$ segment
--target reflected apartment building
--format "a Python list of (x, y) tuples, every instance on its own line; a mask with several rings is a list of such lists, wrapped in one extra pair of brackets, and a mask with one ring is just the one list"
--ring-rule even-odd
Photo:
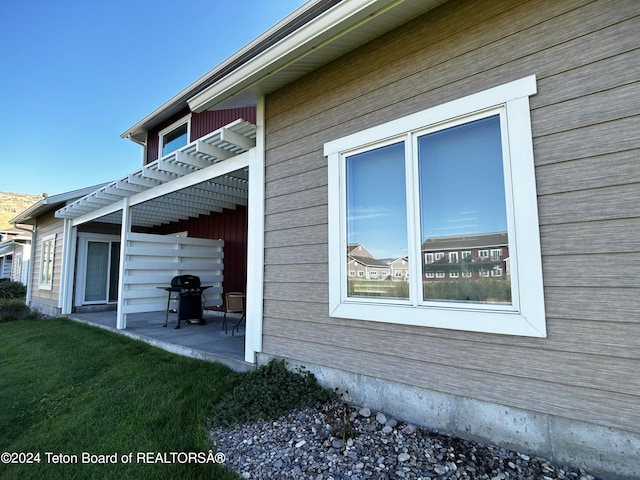
[[(509, 279), (509, 256), (508, 237), (506, 232), (432, 238), (425, 240), (422, 245), (422, 261), (423, 281), (429, 282), (448, 281), (461, 279), (500, 278)], [(347, 269), (349, 279), (405, 281), (409, 275), (409, 262), (406, 256), (395, 259), (376, 259), (363, 244), (349, 244), (347, 248)]]

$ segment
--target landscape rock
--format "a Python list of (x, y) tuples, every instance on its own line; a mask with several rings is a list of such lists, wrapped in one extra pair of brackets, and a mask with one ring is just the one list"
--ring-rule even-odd
[[(398, 478), (417, 480), (422, 479), (511, 479), (596, 480), (594, 476), (580, 469), (555, 465), (543, 458), (441, 434), (400, 422), (392, 427), (387, 416), (381, 412), (374, 417), (364, 408), (351, 410), (351, 421), (354, 435), (345, 442), (332, 430), (326, 417), (326, 410), (320, 406), (291, 412), (275, 421), (262, 421), (230, 429), (214, 426), (209, 433), (217, 451), (225, 453), (226, 465), (245, 479), (281, 479), (344, 480), (369, 479), (378, 480)], [(390, 428), (392, 432), (382, 433), (384, 428)]]

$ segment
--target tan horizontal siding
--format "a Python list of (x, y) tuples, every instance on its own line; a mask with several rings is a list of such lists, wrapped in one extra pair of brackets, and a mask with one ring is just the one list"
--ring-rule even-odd
[[(501, 39), (485, 38), (490, 30), (483, 25), (437, 42), (411, 55), (412, 47), (402, 48), (402, 42), (397, 48), (405, 55), (398, 55), (393, 39), (380, 43), (387, 48), (373, 58), (369, 55), (362, 55), (356, 58), (349, 57), (348, 71), (357, 71), (359, 65), (372, 71), (371, 76), (358, 76), (351, 82), (345, 82), (341, 74), (339, 83), (319, 73), (317, 81), (324, 83), (317, 90), (307, 87), (298, 95), (284, 99), (292, 111), (286, 111), (286, 119), (274, 115), (267, 126), (269, 148), (289, 142), (286, 127), (297, 130), (299, 122), (303, 121), (307, 135), (320, 131), (330, 125), (332, 130), (343, 123), (352, 123), (357, 130), (397, 117), (397, 111), (418, 111), (534, 72), (541, 78), (590, 63), (595, 60), (590, 49), (581, 47), (582, 36), (599, 29), (590, 40), (595, 45), (609, 42), (609, 36), (626, 39), (619, 51), (638, 47), (629, 32), (640, 27), (639, 21), (617, 23), (636, 7), (629, 2), (615, 2), (616, 14), (604, 17), (590, 11), (597, 7), (591, 4), (552, 20), (553, 24), (541, 26), (538, 40), (542, 45), (530, 41), (531, 30), (525, 28), (510, 36), (502, 35), (506, 31), (510, 32), (520, 24), (504, 14), (494, 29), (501, 32)], [(564, 10), (578, 2), (545, 2), (545, 8), (539, 9), (523, 7), (529, 21), (534, 22), (560, 8)], [(417, 41), (425, 43), (439, 34), (437, 29), (425, 24), (423, 30), (411, 34), (411, 46)], [(569, 58), (563, 52), (563, 42), (569, 42), (574, 47)], [(474, 43), (473, 34), (484, 37), (482, 46)], [(578, 21), (575, 17), (578, 13), (589, 17), (589, 22)], [(372, 50), (377, 52), (375, 43)]]
[[(304, 330), (296, 327), (297, 320), (274, 320), (265, 327), (265, 334), (290, 338), (296, 341), (322, 342), (329, 337), (333, 337), (332, 346), (342, 349), (355, 349), (366, 352), (383, 352), (387, 355), (406, 359), (408, 363), (426, 362), (430, 368), (445, 368), (450, 367), (484, 372), (491, 371), (496, 374), (527, 379), (532, 378), (550, 383), (559, 383), (557, 375), (549, 366), (558, 364), (563, 366), (563, 374), (561, 383), (582, 388), (589, 387), (626, 394), (635, 394), (640, 388), (640, 376), (635, 375), (633, 365), (625, 359), (556, 350), (537, 348), (543, 341), (531, 342), (527, 347), (513, 346), (506, 358), (503, 349), (489, 342), (455, 340), (418, 333), (409, 337), (398, 332), (369, 329), (367, 336), (361, 334), (361, 328), (342, 328), (339, 335), (335, 335), (335, 327), (317, 321)], [(585, 370), (590, 374), (585, 377)]]
[[(453, 0), (266, 98), (266, 219), (264, 352), (270, 353), (432, 389), (639, 432), (640, 385), (634, 375), (640, 367), (637, 341), (640, 324), (640, 202), (640, 167), (637, 160), (640, 149), (640, 82), (637, 76), (640, 52), (636, 34), (640, 29), (640, 3), (633, 0), (513, 1)], [(538, 93), (530, 98), (537, 185), (548, 337), (540, 339), (358, 321), (328, 317), (327, 218), (327, 171), (322, 149), (325, 142), (531, 74), (537, 77)]]
[[(546, 313), (548, 318), (577, 319), (592, 323), (584, 323), (589, 328), (597, 328), (597, 322), (627, 322), (640, 325), (640, 288), (614, 288), (563, 286), (549, 287), (545, 288)], [(639, 336), (633, 330), (628, 332), (629, 335), (621, 337), (620, 347), (634, 353), (637, 358), (640, 354), (637, 347), (628, 344)], [(614, 333), (609, 324), (603, 324), (600, 336), (594, 331), (592, 341), (597, 342), (605, 342), (609, 335)]]
[(532, 122), (532, 127), (537, 136), (580, 128), (632, 116), (638, 112), (640, 105), (640, 81), (608, 90), (550, 105), (541, 108), (533, 109)]
[[(551, 163), (608, 155), (617, 152), (623, 152), (638, 149), (638, 137), (627, 133), (640, 131), (640, 115), (624, 118), (579, 129), (551, 134), (543, 137), (534, 138), (534, 154), (536, 165), (545, 165)], [(598, 142), (588, 142), (584, 139), (598, 139)], [(625, 135), (619, 134), (626, 131)]]
[(327, 221), (327, 209), (326, 205), (316, 206), (310, 207), (306, 209), (296, 209), (294, 204), (291, 209), (293, 210), (267, 215), (265, 222), (265, 231), (293, 228), (302, 226), (317, 225), (321, 224), (326, 225)]
[[(373, 352), (356, 349), (346, 349), (331, 345), (313, 343), (304, 340), (292, 341), (287, 337), (264, 336), (265, 351), (279, 351), (281, 355), (323, 365), (328, 365), (357, 373), (466, 397), (470, 396), (482, 400), (507, 404), (526, 404), (535, 401), (535, 410), (572, 419), (596, 418), (609, 427), (627, 430), (635, 428), (640, 420), (640, 411), (637, 407), (637, 396), (606, 392), (607, 401), (603, 401), (602, 393), (588, 387), (581, 388), (559, 383), (549, 383), (531, 377), (522, 383), (515, 378), (498, 374), (488, 375), (484, 372), (448, 366), (437, 368), (424, 362), (416, 364), (408, 363), (405, 358), (387, 355), (378, 351)], [(424, 375), (425, 369), (430, 369), (430, 375)], [(335, 333), (334, 338), (340, 335)]]
[[(32, 250), (33, 254), (33, 266), (32, 299), (36, 302), (53, 306), (57, 306), (58, 302), (60, 287), (64, 239), (63, 234), (63, 221), (56, 219), (51, 212), (38, 219), (37, 230)], [(53, 274), (52, 289), (50, 290), (39, 288), (41, 268), (42, 252), (42, 240), (47, 237), (56, 234), (55, 243)]]
[(539, 219), (541, 225), (578, 222), (595, 221), (620, 218), (630, 218), (640, 216), (640, 202), (636, 202), (640, 191), (638, 183), (626, 185), (621, 185), (553, 194), (539, 197)]
[(563, 162), (546, 164), (536, 168), (537, 194), (542, 195), (580, 190), (594, 189), (616, 185), (635, 184), (640, 183), (640, 172), (637, 167), (637, 160), (640, 156), (640, 149), (634, 149), (614, 153), (570, 160)]
[(278, 247), (282, 247), (296, 245), (313, 245), (322, 244), (326, 245), (328, 233), (327, 228), (325, 224), (290, 228), (265, 232), (265, 248)]
[(299, 190), (298, 189), (310, 184), (291, 182), (288, 189), (279, 192), (278, 196), (267, 198), (265, 209), (268, 214), (286, 211), (289, 211), (294, 204), (296, 208), (305, 208), (317, 205), (327, 204), (326, 169), (324, 169), (320, 172), (316, 172), (316, 176), (324, 179), (325, 184), (321, 186), (313, 186), (319, 182), (313, 182), (307, 189)]
[[(309, 320), (313, 320), (324, 317), (327, 313), (328, 293), (327, 283), (319, 280), (303, 282), (298, 282), (295, 278), (291, 278), (290, 282), (272, 283), (265, 285), (264, 296), (265, 300), (276, 300), (271, 306), (274, 309), (273, 314), (278, 315), (279, 308), (285, 311), (280, 312), (281, 315), (287, 315), (286, 310), (294, 306), (298, 306), (305, 309), (311, 304), (314, 306), (309, 310), (305, 310), (305, 317)], [(295, 319), (299, 319), (301, 312), (294, 312)], [(289, 303), (278, 306), (277, 301), (285, 301)]]
[[(547, 225), (540, 228), (542, 248), (546, 255), (573, 255), (597, 253), (601, 254), (620, 253), (632, 253), (640, 251), (640, 217), (614, 220), (605, 220), (598, 222), (591, 222)], [(612, 243), (611, 238), (618, 239)]]

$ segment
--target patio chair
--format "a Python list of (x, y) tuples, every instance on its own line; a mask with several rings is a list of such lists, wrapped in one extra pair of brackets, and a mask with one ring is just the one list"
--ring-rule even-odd
[(245, 318), (245, 294), (241, 292), (228, 292), (223, 296), (225, 297), (224, 306), (224, 314), (223, 327), (225, 331), (225, 334), (228, 334), (227, 325), (227, 313), (240, 313), (241, 317), (232, 328), (232, 336), (235, 329), (239, 331), (239, 325)]

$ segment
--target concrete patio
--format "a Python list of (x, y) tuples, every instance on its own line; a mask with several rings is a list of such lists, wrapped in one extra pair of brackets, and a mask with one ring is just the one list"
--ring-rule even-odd
[(254, 365), (244, 361), (245, 329), (243, 321), (238, 330), (232, 335), (231, 329), (240, 317), (229, 314), (228, 319), (228, 335), (223, 328), (223, 314), (219, 312), (205, 311), (204, 317), (206, 322), (204, 325), (192, 324), (182, 321), (180, 329), (176, 329), (177, 317), (176, 313), (170, 313), (167, 326), (163, 327), (165, 319), (165, 311), (149, 312), (127, 315), (127, 328), (123, 330), (116, 329), (116, 312), (112, 310), (86, 313), (73, 313), (66, 316), (70, 319), (109, 330), (149, 344), (173, 353), (212, 362), (218, 362), (224, 364), (237, 371), (244, 371), (253, 369)]

